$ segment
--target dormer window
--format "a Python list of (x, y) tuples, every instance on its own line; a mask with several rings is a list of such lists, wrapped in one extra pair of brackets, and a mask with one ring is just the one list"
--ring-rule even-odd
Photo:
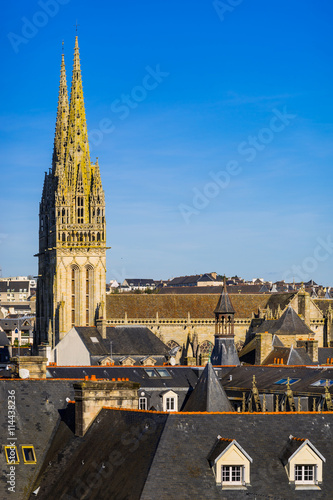
[(235, 439), (224, 438), (219, 435), (208, 457), (208, 460), (215, 476), (216, 484), (224, 489), (245, 489), (250, 483), (250, 465), (253, 460), (239, 444)]
[(323, 464), (326, 460), (308, 439), (294, 437), (290, 435), (286, 448), (285, 448), (281, 459), (289, 479), (289, 483), (295, 486), (295, 489), (320, 489), (320, 484), (322, 481), (322, 474)]
[(167, 390), (161, 394), (163, 411), (171, 412), (178, 411), (178, 395), (172, 390)]

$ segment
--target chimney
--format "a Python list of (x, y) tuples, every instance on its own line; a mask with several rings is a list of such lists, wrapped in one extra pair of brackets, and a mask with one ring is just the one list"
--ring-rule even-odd
[(104, 340), (105, 338), (106, 340), (106, 320), (102, 318), (103, 319), (97, 319), (96, 321), (96, 325), (97, 329)]
[(18, 378), (41, 379), (46, 379), (46, 366), (48, 361), (47, 357), (37, 356), (17, 356), (10, 359), (14, 366), (14, 376)]
[(318, 363), (318, 341), (313, 339), (310, 339), (306, 340), (298, 340), (297, 343), (297, 347), (304, 347), (307, 353), (313, 362)]
[(73, 385), (75, 393), (75, 434), (80, 437), (84, 436), (87, 430), (103, 406), (134, 409), (138, 409), (138, 390), (140, 387), (140, 383), (131, 382), (127, 379), (114, 379), (111, 381), (99, 380), (93, 375), (90, 380), (86, 376), (86, 380), (74, 383)]

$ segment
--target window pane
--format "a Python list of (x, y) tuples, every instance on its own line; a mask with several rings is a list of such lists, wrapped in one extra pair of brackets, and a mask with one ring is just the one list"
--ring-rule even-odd
[(157, 377), (157, 374), (155, 370), (153, 369), (145, 369), (145, 371), (149, 377)]
[(169, 377), (171, 376), (169, 372), (166, 369), (156, 368), (156, 370), (161, 377)]

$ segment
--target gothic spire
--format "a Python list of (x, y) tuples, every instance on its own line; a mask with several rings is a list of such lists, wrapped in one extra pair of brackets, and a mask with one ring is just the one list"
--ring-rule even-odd
[(64, 166), (68, 127), (68, 112), (69, 114), (68, 96), (64, 55), (62, 53), (62, 58), (60, 76), (58, 103), (56, 124), (53, 155), (52, 166), (52, 171), (56, 178), (60, 176)]
[(231, 303), (229, 296), (227, 292), (226, 281), (226, 279), (224, 279), (224, 284), (222, 289), (220, 298), (216, 308), (214, 312), (216, 313), (229, 314), (233, 314), (236, 312), (235, 311)]
[(90, 159), (86, 119), (83, 92), (78, 41), (78, 37), (76, 35), (75, 42), (74, 56), (69, 113), (68, 138), (66, 156), (66, 173), (69, 186), (75, 193), (78, 176), (78, 171), (81, 171), (85, 195), (89, 192), (90, 172)]

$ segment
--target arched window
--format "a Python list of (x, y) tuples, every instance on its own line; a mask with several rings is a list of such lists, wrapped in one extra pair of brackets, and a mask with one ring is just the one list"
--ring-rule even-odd
[(86, 326), (90, 326), (93, 322), (93, 313), (92, 309), (93, 301), (93, 269), (91, 266), (87, 266), (85, 270), (85, 299), (86, 321)]
[(74, 327), (75, 323), (79, 322), (79, 313), (78, 309), (79, 303), (79, 269), (76, 265), (71, 268), (71, 323)]

